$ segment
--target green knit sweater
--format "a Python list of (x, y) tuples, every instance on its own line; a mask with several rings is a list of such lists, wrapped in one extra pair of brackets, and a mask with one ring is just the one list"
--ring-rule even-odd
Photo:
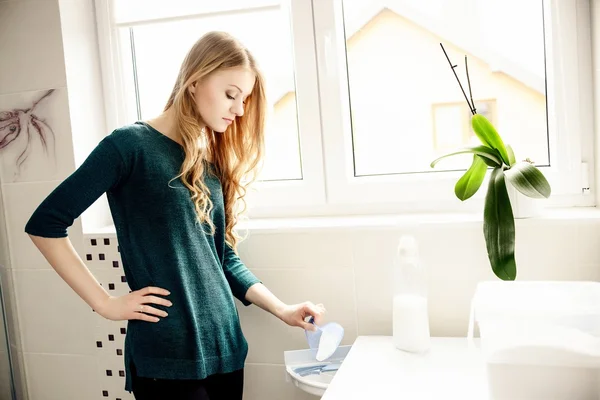
[(129, 320), (125, 343), (126, 390), (131, 391), (131, 367), (134, 363), (138, 376), (169, 379), (202, 379), (212, 374), (229, 372), (243, 368), (248, 350), (233, 297), (248, 305), (245, 295), (250, 286), (259, 282), (225, 241), (225, 216), (221, 183), (208, 163), (204, 179), (210, 191), (214, 207), (211, 217), (217, 231), (212, 236), (208, 227), (199, 225), (189, 191), (177, 177), (184, 158), (183, 146), (144, 123), (138, 122), (116, 130), (102, 140), (82, 165), (47, 197), (32, 215), (25, 228), (27, 233), (37, 236), (55, 238), (66, 237), (68, 227), (97, 199), (106, 192), (116, 230), (124, 271), (130, 288), (134, 291), (149, 286), (164, 288), (172, 292), (167, 298), (174, 304), (170, 307), (154, 306), (169, 313), (157, 323)]

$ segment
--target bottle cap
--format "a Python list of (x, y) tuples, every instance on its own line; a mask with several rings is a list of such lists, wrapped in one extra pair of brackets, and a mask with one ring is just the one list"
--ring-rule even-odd
[(418, 244), (414, 236), (410, 235), (402, 235), (399, 240), (398, 247), (398, 255), (402, 257), (418, 257)]

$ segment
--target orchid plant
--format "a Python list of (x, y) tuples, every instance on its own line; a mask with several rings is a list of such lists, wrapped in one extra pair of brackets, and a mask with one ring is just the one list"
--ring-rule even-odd
[(459, 154), (473, 154), (472, 164), (455, 185), (455, 196), (462, 201), (469, 199), (478, 191), (483, 182), (489, 166), (491, 170), (484, 206), (483, 227), (488, 256), (494, 275), (503, 280), (516, 280), (517, 270), (514, 253), (515, 247), (515, 230), (514, 217), (507, 189), (507, 181), (522, 194), (531, 198), (549, 198), (551, 191), (550, 185), (540, 170), (528, 159), (517, 162), (512, 148), (504, 142), (490, 121), (482, 115), (477, 114), (472, 95), (466, 55), (465, 65), (470, 101), (455, 71), (457, 65), (453, 65), (442, 44), (439, 43), (458, 82), (471, 112), (471, 124), (474, 132), (482, 145), (459, 149), (436, 159), (431, 164), (432, 169), (441, 159)]

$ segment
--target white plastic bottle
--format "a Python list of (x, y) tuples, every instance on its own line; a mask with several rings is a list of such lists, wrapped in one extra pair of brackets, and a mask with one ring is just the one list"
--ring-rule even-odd
[(418, 245), (416, 240), (413, 236), (403, 235), (399, 241), (394, 263), (393, 292), (393, 340), (395, 347), (405, 351), (419, 353), (428, 351), (430, 347), (430, 334), (428, 312), (427, 289), (427, 274), (419, 258)]

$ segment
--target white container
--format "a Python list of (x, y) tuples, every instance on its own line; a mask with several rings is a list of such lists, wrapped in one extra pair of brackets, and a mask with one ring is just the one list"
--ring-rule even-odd
[(417, 242), (414, 237), (405, 235), (400, 238), (394, 263), (392, 316), (393, 326), (393, 340), (395, 347), (401, 350), (420, 353), (428, 351), (430, 347), (430, 334), (428, 312), (427, 289), (427, 278), (425, 269), (419, 258)]
[(479, 283), (473, 301), (473, 319), (479, 327), (482, 351), (487, 364), (490, 395), (492, 400), (546, 399), (559, 400), (600, 399), (600, 282), (514, 282), (494, 281)]

